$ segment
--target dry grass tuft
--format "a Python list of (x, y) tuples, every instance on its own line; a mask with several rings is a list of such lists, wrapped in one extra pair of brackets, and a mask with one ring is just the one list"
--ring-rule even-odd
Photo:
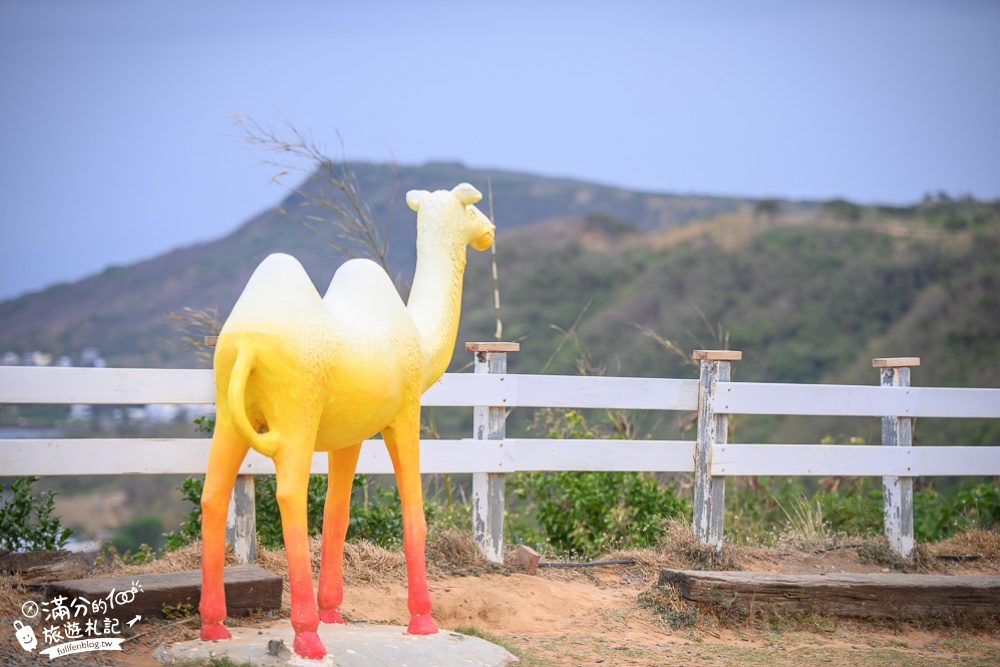
[(936, 556), (977, 556), (983, 561), (996, 566), (1000, 566), (1000, 534), (983, 530), (969, 530), (955, 535), (947, 539), (929, 546), (929, 551)]
[(31, 591), (16, 587), (17, 579), (2, 578), (0, 581), (0, 618), (20, 618), (22, 614), (21, 607), (23, 603), (31, 597)]
[[(146, 574), (176, 572), (201, 569), (202, 542), (199, 540), (174, 551), (165, 553), (153, 560), (142, 564), (123, 564), (118, 560), (95, 569), (91, 574), (92, 577), (117, 576), (125, 576), (135, 574)], [(236, 565), (237, 561), (231, 548), (227, 548), (225, 565)]]
[(454, 531), (446, 531), (439, 534), (427, 542), (426, 549), (426, 557), (429, 570), (432, 576), (478, 575), (488, 571), (496, 570), (500, 567), (491, 563), (481, 555), (471, 535)]
[[(379, 584), (391, 582), (405, 582), (406, 578), (405, 556), (402, 551), (391, 551), (367, 541), (357, 541), (344, 544), (343, 570), (344, 586), (350, 586), (360, 584)], [(314, 564), (319, 565), (318, 559), (313, 560)]]

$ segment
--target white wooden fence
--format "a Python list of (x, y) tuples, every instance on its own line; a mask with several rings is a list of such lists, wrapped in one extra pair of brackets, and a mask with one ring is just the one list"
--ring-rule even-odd
[[(1000, 418), (1000, 389), (910, 388), (909, 367), (920, 364), (917, 358), (876, 359), (873, 364), (881, 370), (881, 386), (748, 383), (730, 382), (730, 365), (742, 357), (735, 351), (696, 351), (701, 367), (700, 380), (506, 374), (506, 354), (518, 347), (508, 343), (469, 343), (475, 358), (473, 374), (446, 374), (423, 397), (424, 406), (474, 407), (474, 438), (459, 440), (423, 440), (420, 447), (423, 473), (473, 473), (473, 534), (484, 556), (496, 562), (503, 558), (504, 476), (517, 471), (645, 471), (694, 473), (694, 531), (699, 540), (721, 550), (725, 477), (756, 475), (807, 476), (854, 475), (884, 477), (885, 534), (893, 548), (908, 559), (913, 551), (912, 478), (922, 476), (1000, 476), (1000, 447), (911, 446), (911, 420), (917, 417)], [(0, 404), (203, 404), (215, 402), (212, 370), (121, 369), (0, 367)], [(109, 438), (77, 439), (49, 438), (0, 441), (0, 476), (127, 474), (203, 474), (207, 464), (209, 439)], [(514, 407), (597, 408), (641, 410), (699, 411), (697, 441), (637, 440), (571, 440), (506, 438), (504, 428), (506, 412)], [(729, 414), (870, 416), (882, 419), (882, 446), (847, 446), (812, 444), (768, 445), (726, 443)], [(254, 560), (253, 475), (274, 473), (273, 461), (251, 450), (243, 464), (231, 508), (229, 536), (240, 558)], [(365, 442), (358, 465), (358, 473), (390, 474), (392, 465), (380, 441)], [(315, 455), (312, 472), (326, 474), (326, 456)]]

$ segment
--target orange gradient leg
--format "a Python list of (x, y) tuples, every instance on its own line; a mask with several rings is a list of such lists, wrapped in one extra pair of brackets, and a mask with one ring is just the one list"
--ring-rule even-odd
[(311, 439), (302, 436), (286, 437), (283, 432), (282, 441), (274, 458), (277, 474), (277, 486), (276, 495), (282, 521), (284, 542), (287, 556), (291, 597), (291, 621), (295, 634), (293, 651), (302, 658), (319, 659), (326, 655), (326, 651), (317, 633), (319, 619), (312, 584), (307, 518), (307, 497), (310, 466), (313, 452)]
[(350, 504), (354, 476), (361, 447), (360, 443), (354, 446), (328, 451), (328, 492), (324, 510), (323, 541), (318, 598), (320, 620), (325, 623), (344, 623), (340, 610), (343, 599), (343, 556), (344, 542), (349, 524)]
[(199, 609), (202, 624), (199, 637), (204, 640), (215, 640), (228, 639), (232, 636), (222, 624), (226, 617), (226, 605), (223, 578), (226, 520), (231, 494), (239, 468), (248, 450), (248, 446), (235, 432), (227, 420), (220, 418), (213, 436), (205, 482), (201, 501), (202, 515), (202, 591)]
[(416, 410), (405, 409), (395, 424), (382, 433), (392, 461), (401, 499), (404, 535), (404, 549), (407, 569), (408, 589), (408, 607), (411, 619), (407, 630), (409, 634), (419, 635), (436, 634), (438, 629), (431, 616), (431, 602), (427, 582), (425, 556), (426, 525), (422, 501), (422, 490), (419, 467), (419, 405)]

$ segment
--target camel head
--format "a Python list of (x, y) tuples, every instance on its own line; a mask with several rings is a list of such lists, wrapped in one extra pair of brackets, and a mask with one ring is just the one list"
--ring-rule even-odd
[(439, 238), (449, 236), (480, 251), (488, 249), (493, 244), (495, 227), (489, 220), (474, 204), (482, 199), (482, 194), (469, 183), (461, 183), (450, 191), (440, 190), (432, 193), (424, 190), (411, 190), (406, 194), (407, 205), (418, 214), (418, 236), (429, 235)]

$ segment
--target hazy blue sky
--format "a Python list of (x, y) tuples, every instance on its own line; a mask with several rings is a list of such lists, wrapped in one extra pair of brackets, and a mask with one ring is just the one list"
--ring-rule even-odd
[(411, 164), (433, 159), (585, 179), (649, 191), (805, 198), (843, 197), (863, 202), (910, 203), (929, 190), (1000, 198), (1000, 2), (564, 2), (388, 2), (52, 0), (0, 0), (0, 300), (228, 232), (284, 195), (257, 153), (235, 139), (229, 113), (244, 113), (264, 122), (288, 122), (312, 134), (339, 158), (338, 130), (346, 157)]

